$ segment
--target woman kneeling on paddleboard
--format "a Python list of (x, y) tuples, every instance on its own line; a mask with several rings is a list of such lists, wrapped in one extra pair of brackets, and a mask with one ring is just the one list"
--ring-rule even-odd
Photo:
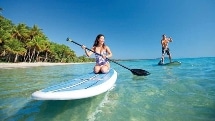
[(107, 73), (109, 71), (110, 67), (110, 63), (109, 63), (107, 58), (108, 58), (112, 57), (112, 53), (110, 49), (104, 42), (105, 42), (104, 35), (100, 34), (96, 37), (96, 38), (93, 45), (92, 49), (91, 49), (93, 52), (87, 50), (86, 47), (87, 46), (82, 45), (82, 47), (84, 50), (87, 56), (90, 57), (93, 53), (94, 51), (95, 53), (96, 64), (94, 68), (94, 73)]

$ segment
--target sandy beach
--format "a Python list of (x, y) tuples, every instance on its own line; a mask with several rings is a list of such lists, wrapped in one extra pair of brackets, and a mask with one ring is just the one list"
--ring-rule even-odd
[(21, 62), (23, 63), (0, 63), (0, 69), (5, 69), (20, 68), (26, 68), (31, 67), (46, 66), (52, 66), (63, 65), (78, 64), (82, 64), (80, 63), (53, 63), (43, 62), (29, 63)]

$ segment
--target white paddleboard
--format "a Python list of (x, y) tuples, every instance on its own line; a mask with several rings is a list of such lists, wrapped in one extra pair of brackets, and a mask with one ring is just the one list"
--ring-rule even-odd
[(98, 95), (107, 91), (114, 86), (115, 83), (117, 78), (117, 73), (114, 69), (110, 69), (110, 70), (108, 73), (104, 74), (96, 74), (92, 72), (74, 79), (63, 82), (60, 83), (46, 88), (35, 92), (32, 94), (32, 98), (36, 100), (70, 100), (86, 98)]

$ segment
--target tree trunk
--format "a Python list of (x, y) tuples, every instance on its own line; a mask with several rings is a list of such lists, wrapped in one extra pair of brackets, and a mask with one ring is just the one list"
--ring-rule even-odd
[(47, 62), (48, 52), (46, 50), (44, 62)]
[(14, 63), (18, 62), (17, 61), (18, 55), (17, 53), (15, 54)]
[(27, 53), (25, 53), (23, 57), (23, 61), (26, 62), (27, 60)]
[(10, 61), (10, 54), (8, 54), (7, 59), (8, 64)]
[(36, 62), (40, 62), (39, 57), (39, 53), (41, 52), (37, 51), (36, 60)]
[(37, 49), (34, 48), (31, 55), (29, 59), (29, 62), (31, 62), (35, 54), (35, 50)]
[(31, 61), (30, 54), (30, 50), (29, 48), (28, 55), (28, 59), (30, 63)]
[(5, 56), (6, 54), (5, 50), (3, 50), (3, 51), (0, 55), (1, 56)]

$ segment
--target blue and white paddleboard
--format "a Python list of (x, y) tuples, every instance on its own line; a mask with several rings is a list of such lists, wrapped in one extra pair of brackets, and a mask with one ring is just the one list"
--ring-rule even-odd
[(96, 74), (92, 72), (74, 79), (57, 84), (46, 88), (35, 92), (32, 94), (32, 98), (36, 100), (70, 100), (86, 98), (98, 95), (107, 91), (113, 87), (116, 81), (117, 77), (117, 73), (114, 69), (110, 69), (110, 70), (108, 73), (104, 74)]

